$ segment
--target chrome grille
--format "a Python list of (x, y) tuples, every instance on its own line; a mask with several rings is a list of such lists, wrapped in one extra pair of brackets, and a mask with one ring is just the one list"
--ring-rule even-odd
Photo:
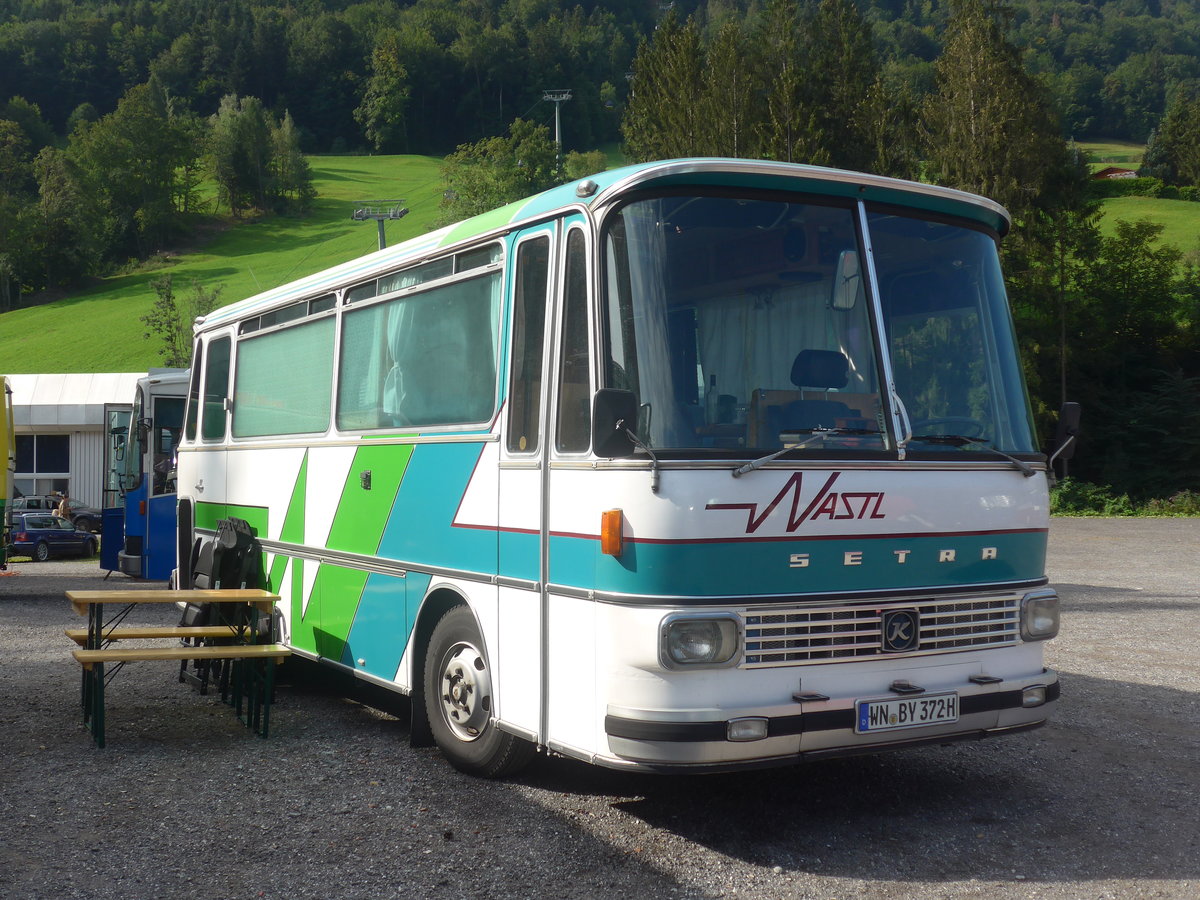
[[(1020, 598), (1010, 595), (968, 599), (927, 599), (855, 605), (789, 608), (748, 608), (745, 620), (745, 652), (741, 667), (756, 668), (846, 660), (906, 656), (1017, 644), (1020, 633)], [(885, 652), (882, 645), (882, 616), (888, 610), (913, 610), (918, 614), (920, 639), (917, 648), (902, 652)]]

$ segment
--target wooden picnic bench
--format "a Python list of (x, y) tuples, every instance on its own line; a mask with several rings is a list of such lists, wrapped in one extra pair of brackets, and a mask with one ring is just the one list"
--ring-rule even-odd
[[(292, 652), (282, 644), (259, 642), (258, 613), (268, 612), (279, 597), (266, 591), (241, 589), (237, 590), (157, 590), (67, 591), (67, 596), (77, 613), (89, 616), (87, 629), (66, 629), (66, 635), (82, 647), (72, 653), (82, 667), (81, 701), (84, 719), (98, 748), (105, 745), (105, 685), (127, 662), (167, 660), (181, 661), (226, 660), (231, 664), (230, 678), (223, 684), (222, 699), (234, 707), (240, 720), (264, 738), (268, 734), (275, 666)], [(140, 603), (167, 603), (218, 604), (232, 612), (225, 624), (185, 626), (124, 626), (119, 623)], [(219, 644), (156, 646), (111, 646), (115, 642), (163, 639), (220, 640)], [(116, 613), (105, 620), (105, 609), (115, 609)]]
[[(101, 637), (104, 643), (126, 639), (152, 639), (157, 638), (198, 640), (236, 637), (238, 633), (233, 627), (225, 625), (213, 626), (135, 626), (113, 627), (101, 631)], [(86, 645), (89, 633), (88, 629), (80, 628), (64, 629), (65, 635), (81, 646)]]

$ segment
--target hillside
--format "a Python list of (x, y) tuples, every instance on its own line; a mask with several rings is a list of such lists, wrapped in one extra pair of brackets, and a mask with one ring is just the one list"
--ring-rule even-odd
[(437, 215), (440, 194), (439, 159), (415, 156), (381, 156), (373, 157), (310, 157), (319, 198), (311, 215), (303, 219), (279, 218), (239, 225), (220, 234), (199, 249), (128, 275), (108, 278), (92, 288), (51, 303), (5, 313), (0, 331), (0, 358), (7, 373), (142, 371), (161, 364), (157, 344), (145, 338), (141, 317), (148, 312), (155, 297), (150, 282), (170, 271), (179, 291), (196, 279), (206, 288), (220, 287), (223, 305), (377, 249), (376, 223), (351, 221), (354, 201), (404, 198), (411, 214), (386, 226), (389, 244), (426, 232)]
[[(155, 296), (150, 282), (168, 272), (174, 276), (177, 290), (185, 290), (195, 278), (206, 288), (220, 287), (222, 305), (370, 252), (378, 245), (374, 222), (358, 223), (349, 218), (355, 201), (383, 198), (404, 198), (411, 214), (386, 226), (389, 244), (427, 231), (437, 216), (440, 197), (439, 159), (415, 156), (310, 157), (319, 197), (312, 215), (306, 218), (277, 218), (233, 226), (193, 252), (169, 256), (163, 263), (111, 278), (55, 302), (7, 313), (0, 334), (0, 358), (7, 373), (142, 371), (161, 364), (157, 342), (146, 338), (140, 317), (148, 313)], [(1162, 240), (1186, 253), (1199, 249), (1200, 203), (1139, 197), (1105, 200), (1101, 231), (1112, 235), (1117, 219), (1148, 219), (1165, 224)], [(1084, 145), (1101, 164), (1112, 164), (1104, 145)], [(1129, 162), (1136, 164), (1137, 145), (1121, 147)]]

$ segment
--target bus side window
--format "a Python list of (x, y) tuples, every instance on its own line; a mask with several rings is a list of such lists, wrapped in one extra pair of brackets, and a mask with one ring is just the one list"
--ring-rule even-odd
[(568, 233), (565, 266), (562, 338), (556, 443), (557, 450), (568, 452), (583, 452), (589, 448), (591, 427), (590, 356), (588, 332), (587, 278), (584, 233), (579, 229), (574, 229)]
[(198, 339), (196, 342), (189, 382), (189, 392), (187, 404), (185, 432), (187, 440), (192, 441), (196, 439), (198, 419), (199, 415), (200, 383), (203, 366), (203, 342)]
[(231, 339), (226, 336), (210, 342), (204, 385), (203, 410), (201, 425), (202, 439), (206, 441), (219, 441), (224, 439), (226, 431), (226, 414), (225, 410), (229, 384), (229, 366), (231, 354)]
[(540, 403), (550, 242), (548, 236), (541, 236), (521, 243), (518, 253), (515, 274), (511, 363), (512, 369), (508, 402), (507, 449), (510, 453), (535, 453), (540, 445)]

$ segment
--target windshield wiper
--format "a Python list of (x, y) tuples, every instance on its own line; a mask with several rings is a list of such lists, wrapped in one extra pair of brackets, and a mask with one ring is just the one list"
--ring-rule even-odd
[(796, 429), (784, 433), (808, 433), (809, 437), (798, 443), (786, 447), (773, 453), (733, 469), (732, 477), (736, 478), (760, 468), (767, 463), (795, 450), (803, 449), (816, 440), (829, 436), (848, 436), (879, 435), (879, 431), (875, 429), (847, 428), (832, 427), (834, 428), (817, 427), (810, 429)]
[(1027, 464), (1011, 455), (988, 444), (987, 439), (948, 434), (950, 435), (913, 435), (906, 444), (911, 444), (917, 442), (964, 447), (970, 445), (970, 449), (991, 453), (999, 456), (1009, 461), (1027, 478), (1037, 474), (1035, 470)]

